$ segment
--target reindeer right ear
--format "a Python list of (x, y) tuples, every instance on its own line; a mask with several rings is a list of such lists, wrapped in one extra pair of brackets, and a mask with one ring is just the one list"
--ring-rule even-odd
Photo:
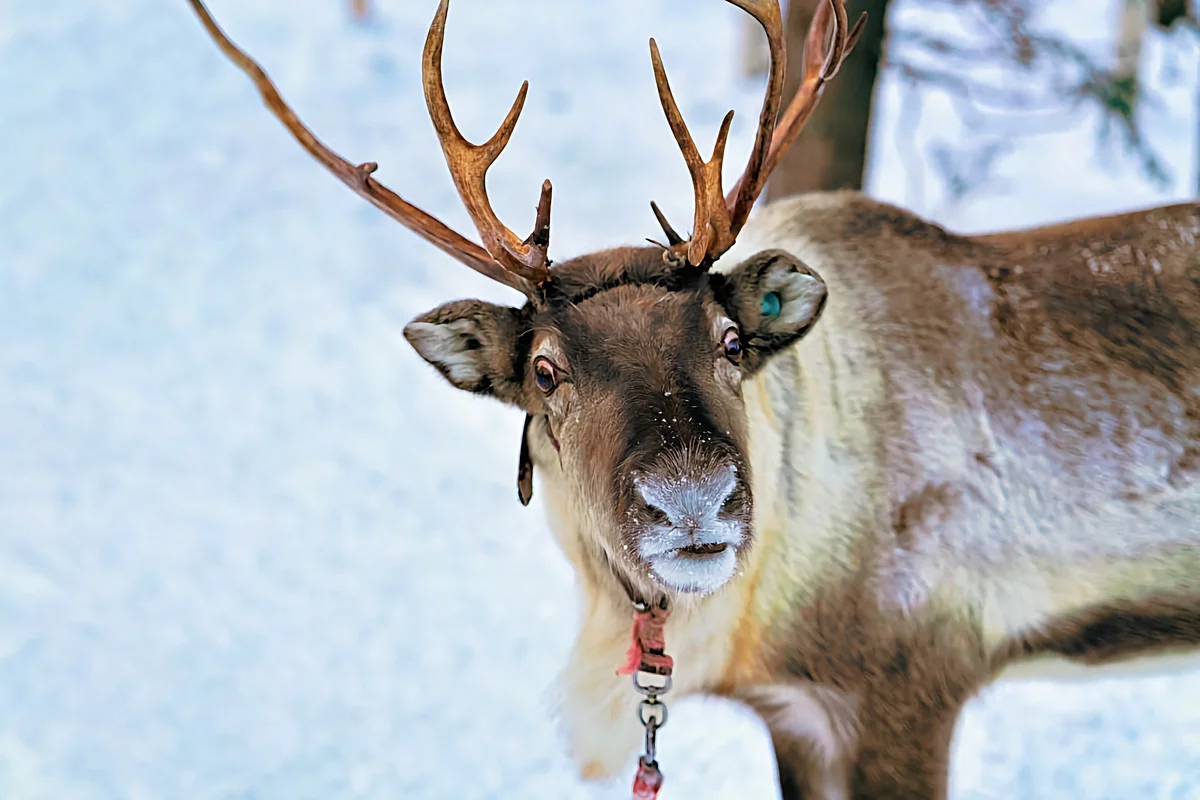
[(805, 336), (819, 319), (827, 298), (827, 287), (821, 276), (793, 255), (782, 250), (774, 249), (760, 252), (736, 267), (728, 274), (717, 295), (731, 317), (739, 324), (744, 349), (742, 369), (752, 375), (774, 354), (786, 348)]
[(454, 387), (479, 394), (491, 396), (515, 406), (520, 401), (522, 382), (515, 369), (514, 354), (519, 333), (519, 312), (515, 309), (474, 300), (450, 302), (416, 318), (404, 328), (404, 336), (421, 357), (436, 368)]

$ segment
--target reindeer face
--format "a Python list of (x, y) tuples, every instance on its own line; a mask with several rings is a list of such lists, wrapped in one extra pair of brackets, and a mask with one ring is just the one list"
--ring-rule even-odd
[[(480, 247), (374, 180), (375, 163), (353, 164), (326, 147), (300, 122), (261, 67), (227, 38), (200, 0), (188, 0), (220, 49), (253, 80), (269, 107), (300, 144), (357, 194), (471, 269), (524, 293), (529, 300), (520, 310), (471, 300), (447, 304), (409, 323), (404, 334), (417, 351), (458, 388), (496, 397), (528, 412), (527, 432), (543, 469), (559, 469), (584, 535), (623, 577), (680, 591), (712, 592), (729, 579), (752, 536), (746, 417), (740, 385), (770, 354), (803, 336), (821, 311), (826, 290), (820, 277), (785, 252), (762, 252), (725, 276), (707, 271), (734, 244), (774, 165), (803, 126), (828, 81), (852, 48), (864, 19), (850, 28), (842, 0), (825, 0), (815, 13), (804, 53), (804, 78), (792, 102), (783, 110), (784, 36), (779, 0), (728, 0), (762, 24), (771, 52), (768, 84), (750, 157), (737, 185), (726, 195), (720, 179), (732, 112), (724, 119), (710, 161), (702, 158), (676, 105), (656, 43), (649, 43), (659, 97), (692, 178), (695, 201), (692, 239), (683, 240), (654, 206), (669, 246), (605, 251), (549, 268), (551, 184), (542, 184), (533, 233), (523, 239), (499, 221), (486, 194), (486, 174), (512, 136), (526, 96), (526, 83), (497, 132), (483, 144), (469, 143), (454, 124), (440, 71), (449, 0), (440, 0), (421, 58), (426, 103), (452, 178), (483, 242)], [(522, 499), (533, 489), (523, 476)]]
[(516, 309), (472, 301), (454, 302), (419, 317), (404, 329), (408, 342), (455, 386), (519, 406), (535, 420), (530, 430), (540, 468), (560, 471), (582, 534), (629, 580), (648, 579), (671, 591), (708, 593), (720, 587), (735, 573), (739, 555), (752, 542), (752, 498), (747, 452), (747, 420), (741, 382), (760, 368), (771, 354), (801, 338), (817, 319), (825, 301), (825, 285), (816, 273), (780, 250), (761, 253), (726, 275), (664, 270), (662, 251), (646, 248), (603, 252), (558, 266), (545, 304)]

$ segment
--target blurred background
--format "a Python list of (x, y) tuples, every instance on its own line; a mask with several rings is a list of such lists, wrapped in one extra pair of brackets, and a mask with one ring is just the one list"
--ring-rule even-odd
[[(579, 783), (554, 725), (552, 685), (577, 625), (573, 578), (537, 507), (517, 504), (515, 481), (521, 414), (451, 389), (405, 345), (399, 331), (411, 317), (454, 297), (518, 300), (422, 242), (345, 189), (292, 141), (244, 76), (220, 55), (183, 0), (0, 0), (0, 799), (7, 800), (328, 800), (332, 798), (621, 798), (629, 778), (598, 786)], [(854, 186), (964, 232), (1004, 229), (1194, 198), (1200, 185), (1196, 10), (1181, 0), (849, 0), (850, 12), (869, 9), (873, 23), (769, 192)], [(461, 128), (476, 141), (492, 134), (524, 77), (533, 82), (524, 117), (488, 185), (497, 212), (516, 231), (529, 226), (542, 178), (555, 181), (553, 256), (561, 258), (658, 234), (647, 201), (656, 198), (670, 219), (691, 218), (691, 183), (656, 100), (645, 40), (657, 37), (685, 116), (704, 151), (728, 107), (736, 109), (727, 180), (734, 178), (750, 145), (763, 87), (761, 43), (735, 8), (718, 0), (454, 0), (448, 26), (444, 80)], [(379, 161), (379, 179), (459, 230), (471, 233), (423, 106), (418, 57), (436, 0), (210, 0), (215, 17), (263, 64), (303, 119), (347, 159)], [(958, 733), (953, 774), (955, 798), (1200, 798), (1200, 673), (1072, 685), (1024, 683), (990, 689), (970, 706)], [(768, 736), (752, 715), (725, 701), (676, 701), (659, 750), (669, 780), (663, 798), (769, 798), (776, 790)], [(793, 0), (787, 14), (798, 44), (817, 0)]]

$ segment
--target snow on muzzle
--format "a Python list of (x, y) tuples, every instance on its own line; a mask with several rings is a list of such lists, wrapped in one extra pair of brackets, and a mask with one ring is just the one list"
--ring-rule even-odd
[(637, 553), (649, 566), (656, 577), (671, 589), (702, 593), (712, 592), (724, 585), (734, 574), (737, 562), (737, 551), (747, 539), (747, 526), (743, 516), (738, 468), (731, 463), (722, 462), (706, 470), (682, 470), (669, 475), (659, 472), (636, 475), (633, 486), (641, 507), (638, 514)]

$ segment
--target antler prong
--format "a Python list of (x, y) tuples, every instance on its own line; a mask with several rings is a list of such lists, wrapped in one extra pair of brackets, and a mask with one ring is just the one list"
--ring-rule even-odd
[(454, 121), (445, 92), (442, 75), (441, 62), (449, 0), (441, 0), (427, 36), (423, 57), (423, 80), (427, 106), (453, 180), (486, 248), (502, 266), (536, 285), (549, 281), (549, 261), (545, 249), (533, 244), (533, 238), (539, 229), (545, 228), (544, 238), (548, 239), (550, 196), (544, 185), (534, 234), (523, 240), (500, 222), (491, 205), (486, 190), (486, 173), (508, 144), (520, 116), (528, 91), (528, 80), (523, 83), (507, 115), (495, 133), (482, 145), (473, 144), (462, 135)]
[(649, 42), (653, 70), (660, 101), (672, 132), (681, 150), (689, 170), (693, 172), (697, 171), (703, 166), (703, 161), (673, 95), (656, 41), (652, 37)]
[[(804, 81), (797, 95), (777, 125), (786, 70), (783, 24), (778, 0), (726, 0), (750, 14), (761, 24), (768, 39), (770, 58), (768, 85), (760, 112), (756, 138), (742, 177), (727, 196), (721, 196), (721, 165), (731, 117), (724, 119), (712, 160), (703, 163), (671, 93), (656, 43), (651, 38), (651, 56), (660, 98), (669, 123), (691, 173), (696, 200), (695, 222), (691, 241), (671, 242), (673, 252), (686, 252), (688, 262), (695, 266), (710, 264), (733, 246), (781, 153), (792, 143), (817, 103), (823, 83), (833, 77), (852, 48), (862, 28), (865, 14), (847, 34), (847, 15), (841, 0), (827, 0), (817, 11), (807, 38)], [(656, 209), (656, 215), (666, 230), (665, 221)]]
[[(663, 213), (654, 201), (650, 202), (651, 207), (656, 219), (662, 228), (667, 238), (669, 246), (673, 247), (681, 244), (685, 241), (675, 230), (670, 224)], [(658, 244), (652, 240), (647, 240), (653, 243)], [(663, 249), (668, 249), (665, 245)]]
[[(823, 81), (828, 80), (835, 76), (840, 66), (845, 50), (845, 39), (836, 35), (836, 31), (848, 31), (848, 18), (844, 5), (833, 0), (829, 0), (818, 8), (806, 39), (805, 64), (805, 77), (815, 74)], [(831, 13), (833, 17), (834, 26), (832, 35), (828, 29)]]
[(522, 84), (512, 106), (498, 130), (482, 147), (487, 154), (487, 162), (490, 166), (502, 153), (507, 146), (510, 140), (523, 109), (529, 88), (529, 83), (526, 79)]
[(867, 12), (862, 12), (848, 35), (846, 45), (841, 60), (844, 64), (845, 59), (853, 50), (863, 31), (868, 18)]
[(366, 186), (370, 176), (378, 170), (378, 166), (377, 162), (364, 162), (354, 167), (354, 171), (361, 186)]
[[(539, 295), (535, 286), (549, 278), (548, 263), (543, 243), (549, 240), (549, 190), (544, 188), (538, 214), (537, 241), (527, 247), (516, 240), (513, 255), (503, 259), (491, 245), (485, 249), (465, 238), (434, 217), (407, 202), (371, 176), (379, 169), (376, 162), (351, 163), (324, 144), (299, 118), (283, 98), (263, 68), (228, 38), (215, 21), (202, 0), (187, 0), (204, 28), (223, 54), (250, 78), (270, 111), (305, 150), (346, 185), (377, 208), (443, 251), (481, 274), (533, 297)], [(524, 86), (500, 130), (483, 147), (493, 161), (499, 155), (515, 127), (525, 95)], [(444, 24), (445, 4), (439, 10), (439, 19)], [(503, 242), (502, 255), (509, 252), (508, 242)], [(519, 260), (527, 255), (530, 265)]]
[[(692, 178), (695, 198), (693, 235), (689, 242), (680, 241), (675, 246), (686, 251), (688, 260), (694, 267), (702, 264), (711, 250), (723, 246), (730, 233), (729, 217), (723, 195), (722, 182), (723, 159), (734, 112), (728, 112), (720, 128), (711, 158), (707, 162), (702, 159), (673, 95), (656, 41), (652, 38), (650, 42), (651, 59), (660, 102)], [(661, 225), (665, 221), (656, 209)]]
[(550, 239), (550, 220), (552, 200), (552, 185), (548, 179), (543, 182), (536, 213), (534, 229), (523, 243), (531, 248), (539, 252), (541, 257), (549, 263), (547, 255)]
[[(778, 0), (727, 0), (749, 14), (760, 23), (768, 40), (770, 63), (767, 86), (760, 112), (755, 141), (742, 176), (727, 200), (730, 212), (732, 230), (735, 238), (745, 222), (765, 182), (763, 167), (768, 155), (771, 138), (781, 104), (786, 67), (786, 59), (782, 15)], [(713, 258), (720, 257), (718, 252)]]
[[(732, 122), (735, 115), (735, 111), (729, 110), (723, 119), (719, 129), (713, 152), (712, 161), (717, 162), (723, 162), (724, 157)], [(718, 171), (718, 178), (720, 174)]]
[[(796, 139), (819, 102), (825, 82), (834, 76), (851, 53), (861, 34), (868, 15), (864, 11), (848, 34), (841, 35), (848, 18), (839, 0), (827, 0), (814, 17), (806, 41), (805, 64), (805, 77), (788, 107), (781, 116), (774, 130), (769, 151), (762, 169), (763, 175), (769, 175), (775, 168), (782, 155)], [(827, 57), (825, 50), (825, 31), (832, 18), (834, 26), (831, 35), (832, 43), (827, 55), (838, 52), (837, 61)]]
[[(407, 202), (371, 176), (379, 169), (375, 162), (351, 163), (323, 144), (298, 118), (258, 63), (237, 47), (218, 27), (201, 0), (187, 0), (216, 44), (255, 84), (267, 106), (301, 146), (351, 189), (412, 231), (475, 270), (537, 299), (541, 285), (550, 279), (549, 243), (552, 188), (549, 181), (543, 182), (533, 232), (523, 240), (499, 221), (486, 194), (486, 173), (510, 142), (529, 90), (525, 81), (498, 130), (482, 145), (471, 144), (457, 128), (446, 97), (440, 68), (449, 0), (441, 0), (427, 36), (423, 57), (423, 79), (427, 105), (455, 184), (485, 244), (482, 249), (425, 212)], [(866, 14), (847, 32), (847, 16), (841, 0), (829, 0), (818, 9), (806, 40), (805, 75), (798, 92), (777, 124), (785, 67), (782, 20), (778, 0), (727, 0), (758, 19), (768, 38), (772, 63), (754, 145), (744, 173), (728, 196), (722, 196), (722, 168), (733, 112), (723, 119), (710, 160), (703, 161), (673, 96), (656, 42), (650, 39), (651, 57), (661, 103), (694, 182), (695, 216), (692, 238), (686, 242), (669, 224), (655, 203), (651, 206), (668, 239), (668, 255), (705, 268), (731, 248), (781, 154), (797, 136), (819, 100), (824, 83), (834, 77), (862, 31)]]

